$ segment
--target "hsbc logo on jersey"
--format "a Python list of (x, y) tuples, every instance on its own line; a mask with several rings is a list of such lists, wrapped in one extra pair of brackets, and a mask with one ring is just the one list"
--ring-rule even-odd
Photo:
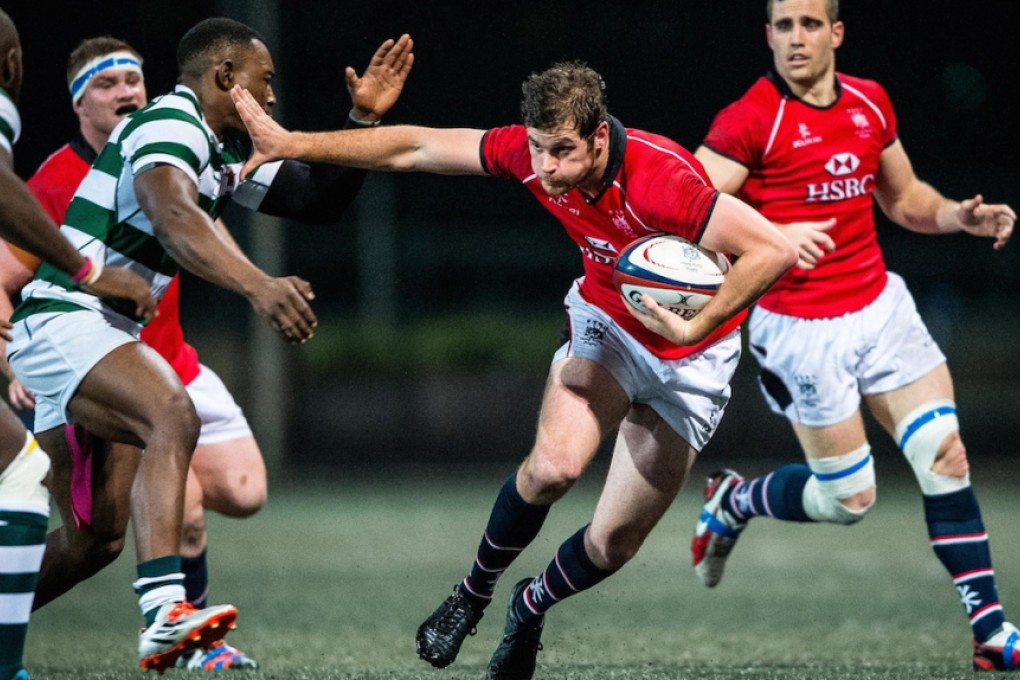
[(853, 173), (859, 167), (860, 161), (858, 157), (851, 153), (841, 153), (833, 155), (825, 165), (826, 171), (830, 174), (837, 177), (848, 175)]
[(873, 173), (868, 173), (861, 177), (853, 176), (860, 166), (860, 159), (853, 153), (846, 152), (833, 155), (825, 164), (825, 169), (828, 174), (839, 179), (817, 183), (811, 183), (807, 185), (806, 202), (832, 202), (850, 199), (872, 193), (875, 185), (875, 178)]

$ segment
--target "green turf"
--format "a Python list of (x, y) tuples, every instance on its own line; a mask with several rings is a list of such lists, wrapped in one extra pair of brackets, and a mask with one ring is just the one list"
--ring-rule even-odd
[[(594, 590), (553, 609), (548, 620), (537, 678), (679, 678), (802, 679), (971, 678), (968, 629), (952, 585), (928, 548), (917, 491), (888, 482), (880, 488), (880, 502), (865, 522), (855, 527), (803, 526), (758, 520), (740, 541), (722, 584), (712, 592), (701, 587), (689, 565), (687, 542), (698, 506), (698, 484), (688, 487), (632, 564)], [(442, 469), (424, 473), (397, 473), (387, 482), (346, 479), (334, 471), (312, 486), (271, 489), (270, 502), (260, 515), (244, 522), (210, 518), (213, 602), (232, 602), (240, 608), (239, 628), (229, 638), (264, 664), (252, 677), (278, 680), (356, 678), (455, 680), (481, 677), (500, 632), (509, 584), (543, 567), (560, 542), (590, 517), (601, 469), (557, 506), (536, 543), (513, 565), (497, 592), (497, 601), (452, 668), (436, 672), (415, 657), (413, 637), (417, 624), (443, 599), (468, 566), (502, 472), (471, 482), (446, 478)], [(115, 565), (35, 615), (26, 659), (34, 679), (139, 678), (134, 652), (140, 618), (130, 586), (134, 559), (126, 553)], [(1020, 608), (1020, 548), (1015, 523), (1016, 487), (986, 483), (981, 492), (1004, 604)]]

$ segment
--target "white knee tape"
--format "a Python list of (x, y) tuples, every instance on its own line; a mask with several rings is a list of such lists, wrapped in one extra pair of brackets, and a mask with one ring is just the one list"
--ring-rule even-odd
[(925, 403), (915, 409), (899, 422), (896, 427), (896, 435), (898, 444), (913, 469), (922, 491), (926, 495), (939, 495), (962, 490), (970, 485), (969, 475), (961, 478), (934, 474), (931, 470), (942, 442), (952, 433), (958, 432), (959, 426), (954, 402), (947, 400), (940, 400)]
[(859, 448), (845, 455), (807, 460), (822, 493), (836, 499), (845, 499), (875, 486), (875, 475), (870, 445), (866, 444)]
[(40, 448), (32, 435), (28, 432), (25, 444), (19, 453), (0, 475), (0, 510), (25, 511), (48, 516), (50, 493), (43, 483), (50, 468), (50, 460), (46, 453)]
[(870, 446), (866, 444), (846, 455), (808, 460), (813, 474), (806, 484), (802, 497), (805, 512), (812, 520), (832, 522), (842, 524), (852, 524), (861, 520), (868, 508), (852, 511), (839, 501), (875, 487), (875, 475)]

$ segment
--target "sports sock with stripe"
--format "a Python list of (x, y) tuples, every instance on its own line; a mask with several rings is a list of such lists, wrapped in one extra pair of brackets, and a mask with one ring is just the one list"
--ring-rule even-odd
[(528, 504), (516, 490), (516, 472), (503, 485), (495, 502), (478, 549), (475, 560), (468, 575), (460, 585), (460, 590), (478, 612), (490, 605), (497, 580), (518, 555), (532, 542), (539, 532), (551, 507)]
[(601, 569), (592, 562), (584, 547), (584, 537), (588, 528), (587, 524), (565, 541), (560, 547), (555, 557), (522, 593), (512, 605), (517, 618), (525, 622), (533, 622), (542, 617), (549, 608), (562, 600), (591, 588), (613, 574), (615, 570)]
[(152, 625), (161, 606), (185, 601), (184, 575), (181, 571), (181, 557), (177, 555), (169, 555), (137, 564), (138, 580), (133, 583), (133, 587), (139, 599), (139, 605), (147, 627)]
[(4, 509), (0, 510), (0, 678), (11, 678), (22, 668), (23, 652), (38, 574), (45, 548), (47, 525), (47, 514), (12, 509), (8, 503), (4, 503)]
[(926, 521), (933, 550), (951, 576), (971, 625), (975, 639), (983, 643), (1001, 627), (1005, 620), (996, 587), (987, 534), (984, 527), (978, 502), (971, 486), (953, 493), (923, 497)]
[(722, 507), (739, 520), (743, 522), (755, 516), (766, 516), (781, 520), (803, 522), (812, 521), (805, 512), (803, 502), (803, 491), (813, 472), (808, 465), (800, 463), (783, 466), (763, 476), (744, 481), (734, 485), (723, 495)]

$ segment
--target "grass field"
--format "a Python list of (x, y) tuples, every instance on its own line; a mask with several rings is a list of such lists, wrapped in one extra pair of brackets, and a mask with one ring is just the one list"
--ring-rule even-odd
[[(698, 505), (700, 484), (690, 484), (632, 564), (594, 590), (553, 609), (548, 618), (537, 678), (682, 678), (799, 679), (970, 678), (969, 632), (953, 587), (928, 548), (917, 491), (903, 483), (882, 484), (879, 503), (866, 521), (852, 528), (789, 525), (759, 519), (740, 541), (722, 584), (712, 592), (702, 588), (690, 567), (687, 544)], [(437, 672), (416, 658), (413, 639), (416, 626), (443, 599), (468, 566), (502, 471), (472, 480), (445, 477), (446, 470), (397, 474), (389, 481), (346, 480), (341, 473), (323, 474), (315, 485), (272, 489), (269, 503), (259, 516), (245, 522), (210, 518), (213, 602), (232, 602), (240, 608), (239, 628), (229, 639), (261, 661), (262, 669), (250, 677), (276, 680), (362, 678), (453, 680), (481, 677), (500, 633), (509, 584), (544, 567), (560, 542), (589, 518), (603, 472), (593, 468), (584, 482), (556, 507), (537, 542), (514, 564), (497, 591), (497, 600), (453, 667)], [(35, 615), (26, 658), (34, 680), (138, 678), (134, 651), (140, 619), (131, 589), (134, 557), (126, 552), (115, 565)], [(1020, 543), (1016, 529), (1016, 463), (998, 486), (989, 478), (982, 488), (982, 502), (997, 567), (1002, 602), (1020, 612)]]

